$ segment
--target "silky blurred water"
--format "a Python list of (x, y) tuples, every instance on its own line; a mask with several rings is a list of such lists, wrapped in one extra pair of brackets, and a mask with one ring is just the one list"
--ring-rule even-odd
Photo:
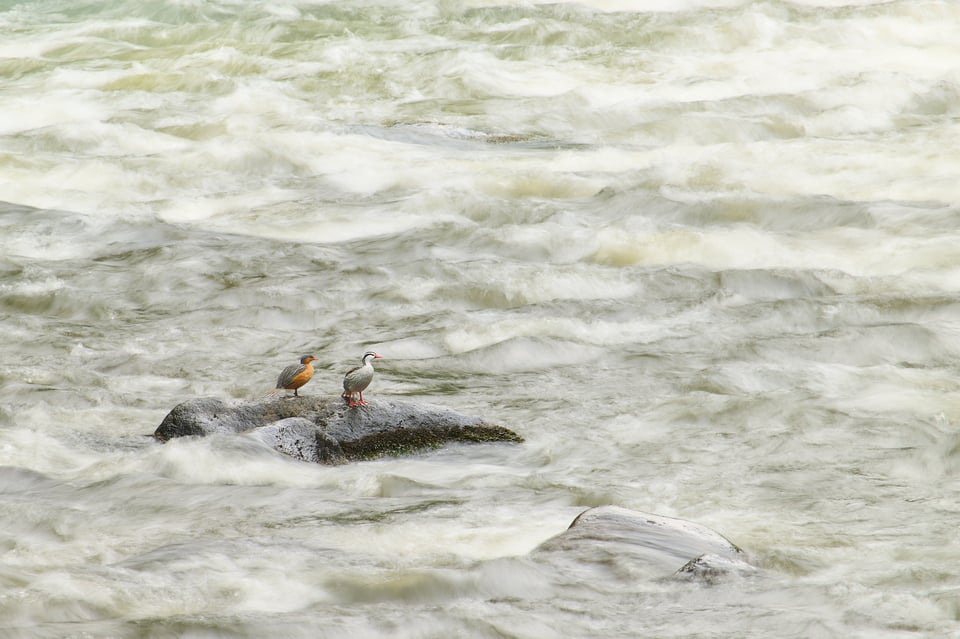
[[(2, 637), (960, 637), (960, 366), (960, 4), (947, 1), (590, 0), (580, 3), (458, 1), (0, 0), (0, 619)], [(369, 394), (436, 403), (507, 425), (527, 438), (523, 445), (454, 446), (401, 458), (326, 468), (285, 459), (242, 436), (156, 443), (147, 437), (176, 403), (192, 397), (253, 398), (271, 388), (280, 370), (308, 352), (321, 360), (306, 393), (330, 394), (367, 347), (384, 354)], [(588, 507), (605, 503), (687, 519), (712, 527), (745, 549), (764, 576), (710, 586), (638, 577), (628, 565), (578, 573), (528, 554)]]

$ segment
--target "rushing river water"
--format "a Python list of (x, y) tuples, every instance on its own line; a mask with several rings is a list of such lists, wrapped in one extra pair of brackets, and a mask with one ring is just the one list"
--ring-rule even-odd
[[(580, 4), (464, 1), (0, 0), (0, 637), (431, 637), (840, 637), (960, 637), (960, 3), (949, 1), (588, 0)], [(318, 373), (303, 393), (337, 393), (343, 373), (371, 346), (384, 356), (368, 394), (436, 403), (509, 426), (527, 438), (523, 445), (456, 445), (403, 458), (327, 467), (286, 459), (242, 436), (155, 442), (148, 437), (173, 405), (191, 397), (252, 398), (271, 388), (279, 371), (305, 353), (318, 356)], [(586, 576), (552, 569), (528, 555), (587, 507), (604, 503), (687, 519), (715, 529), (745, 549), (763, 576), (713, 585), (632, 578), (628, 566)]]

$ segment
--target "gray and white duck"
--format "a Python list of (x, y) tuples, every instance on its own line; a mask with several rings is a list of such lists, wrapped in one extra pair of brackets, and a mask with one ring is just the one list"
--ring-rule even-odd
[[(348, 401), (349, 406), (353, 407), (366, 405), (362, 393), (370, 384), (374, 376), (375, 370), (372, 364), (372, 360), (382, 358), (382, 356), (373, 351), (366, 351), (361, 359), (361, 366), (352, 369), (345, 374), (343, 381), (343, 385), (344, 391), (341, 396)], [(355, 400), (355, 395), (359, 395), (359, 401)]]

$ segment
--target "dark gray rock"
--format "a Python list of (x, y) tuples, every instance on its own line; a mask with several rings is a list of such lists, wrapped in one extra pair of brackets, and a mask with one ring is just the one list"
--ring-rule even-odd
[(628, 580), (661, 578), (679, 575), (689, 578), (715, 579), (721, 572), (737, 569), (752, 569), (741, 550), (720, 534), (702, 525), (683, 520), (610, 506), (603, 506), (590, 509), (580, 514), (567, 530), (541, 544), (534, 552), (533, 557), (555, 565), (562, 564), (567, 571), (578, 571), (586, 578), (612, 574)]
[(439, 406), (381, 398), (370, 400), (368, 406), (352, 408), (341, 397), (270, 397), (252, 401), (225, 401), (213, 398), (199, 398), (181, 403), (168, 414), (153, 434), (160, 442), (183, 436), (202, 436), (219, 433), (248, 433), (283, 453), (302, 460), (323, 463), (335, 463), (409, 453), (420, 449), (437, 447), (449, 442), (522, 442), (522, 438), (511, 430)]
[(742, 559), (716, 555), (707, 553), (699, 556), (684, 564), (675, 574), (677, 578), (713, 584), (733, 576), (749, 576), (757, 573), (757, 569)]
[(289, 417), (252, 430), (251, 435), (282, 453), (304, 461), (333, 464), (347, 461), (337, 440), (318, 429), (317, 424), (303, 417)]

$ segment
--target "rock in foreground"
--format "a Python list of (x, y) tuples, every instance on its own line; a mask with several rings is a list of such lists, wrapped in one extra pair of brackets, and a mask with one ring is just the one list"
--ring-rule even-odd
[(183, 436), (203, 436), (218, 433), (248, 433), (283, 453), (302, 460), (330, 464), (402, 454), (451, 442), (522, 442), (522, 438), (511, 430), (439, 406), (388, 399), (371, 399), (366, 407), (349, 408), (342, 398), (301, 396), (289, 398), (266, 398), (254, 401), (228, 402), (214, 398), (200, 398), (180, 403), (167, 415), (153, 435), (161, 441)]
[(713, 582), (725, 575), (754, 573), (756, 569), (746, 561), (744, 553), (735, 545), (718, 533), (704, 526), (688, 521), (611, 506), (603, 506), (586, 510), (575, 519), (568, 529), (543, 543), (533, 555), (552, 564), (562, 564), (566, 572), (581, 572), (587, 580), (593, 573), (612, 571), (626, 579), (675, 577)]

